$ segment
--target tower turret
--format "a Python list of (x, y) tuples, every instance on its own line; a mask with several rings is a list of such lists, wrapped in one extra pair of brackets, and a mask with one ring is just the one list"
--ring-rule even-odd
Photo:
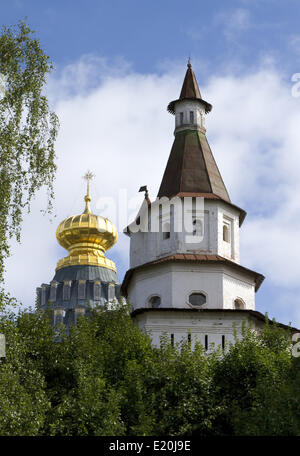
[(180, 95), (178, 99), (170, 102), (167, 109), (170, 113), (175, 115), (175, 132), (183, 130), (187, 128), (192, 129), (205, 131), (205, 115), (209, 113), (212, 108), (211, 104), (202, 99), (196, 78), (191, 65), (190, 58), (187, 65), (188, 66), (186, 73)]
[[(262, 275), (240, 265), (239, 244), (240, 227), (246, 215), (245, 211), (232, 203), (206, 137), (205, 118), (213, 106), (202, 98), (190, 60), (188, 66), (179, 98), (168, 104), (168, 111), (175, 116), (175, 137), (156, 200), (143, 205), (137, 218), (140, 222), (140, 229), (136, 230), (137, 221), (125, 230), (130, 237), (130, 267), (125, 276), (122, 286), (123, 294), (127, 296), (134, 309), (133, 313), (141, 327), (152, 332), (155, 344), (159, 344), (159, 338), (164, 332), (171, 333), (171, 340), (179, 340), (182, 336), (186, 337), (190, 331), (199, 336), (199, 340), (220, 343), (228, 339), (233, 340), (232, 322), (236, 321), (241, 322), (239, 311), (247, 310), (251, 312), (255, 310), (255, 294), (264, 279)], [(143, 213), (149, 217), (148, 230), (144, 229)], [(192, 219), (189, 228), (185, 226), (186, 217)], [(226, 316), (219, 317), (221, 311), (228, 311)], [(193, 313), (201, 310), (201, 316)], [(221, 331), (217, 327), (224, 324)], [(153, 225), (160, 228), (154, 230)]]

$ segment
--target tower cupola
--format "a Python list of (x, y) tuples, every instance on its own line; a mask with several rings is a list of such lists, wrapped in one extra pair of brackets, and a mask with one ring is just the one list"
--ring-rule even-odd
[(205, 115), (209, 113), (212, 108), (211, 104), (202, 99), (198, 84), (189, 58), (187, 69), (179, 99), (170, 102), (167, 109), (170, 113), (175, 115), (175, 132), (187, 129), (200, 130), (205, 131)]

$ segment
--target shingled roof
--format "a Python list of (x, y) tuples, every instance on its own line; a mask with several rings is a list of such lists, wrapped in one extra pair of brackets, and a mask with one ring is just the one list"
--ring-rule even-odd
[(200, 264), (220, 264), (227, 266), (244, 274), (248, 274), (253, 277), (255, 284), (255, 291), (257, 291), (261, 285), (265, 277), (261, 274), (247, 268), (226, 258), (216, 255), (194, 254), (176, 254), (157, 259), (128, 270), (125, 275), (121, 288), (122, 294), (127, 298), (127, 293), (128, 285), (135, 271), (147, 268), (157, 264), (172, 262), (192, 262)]
[[(220, 200), (237, 209), (240, 213), (239, 217), (241, 226), (246, 215), (244, 210), (232, 204), (228, 193), (215, 160), (206, 137), (204, 128), (198, 129), (190, 128), (187, 126), (175, 132), (175, 138), (159, 190), (158, 197), (189, 196)], [(168, 107), (169, 112), (174, 114), (175, 105), (178, 101), (186, 99), (201, 101), (206, 107), (206, 113), (213, 107), (202, 99), (195, 75), (189, 61), (187, 71), (184, 80), (179, 99), (171, 102)]]
[(231, 202), (227, 191), (205, 135), (202, 131), (185, 129), (176, 133), (174, 141), (158, 194), (158, 198), (164, 196), (171, 197), (183, 193), (207, 193), (212, 194), (229, 203)]
[(211, 104), (202, 99), (196, 78), (191, 65), (190, 60), (187, 65), (188, 69), (187, 69), (185, 77), (181, 91), (179, 99), (173, 101), (169, 103), (168, 108), (167, 108), (170, 113), (175, 114), (175, 105), (178, 101), (186, 99), (200, 100), (205, 106), (206, 113), (210, 112), (212, 108)]

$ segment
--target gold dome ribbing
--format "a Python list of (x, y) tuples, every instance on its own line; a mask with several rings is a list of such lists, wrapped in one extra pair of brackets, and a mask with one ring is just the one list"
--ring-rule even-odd
[(69, 255), (58, 262), (56, 270), (64, 267), (76, 265), (87, 265), (104, 267), (116, 271), (115, 263), (105, 257), (104, 252), (112, 247), (116, 243), (118, 236), (116, 227), (106, 218), (93, 214), (90, 209), (90, 204), (91, 198), (89, 192), (89, 181), (92, 176), (90, 172), (85, 177), (87, 180), (87, 194), (85, 197), (86, 206), (84, 212), (79, 215), (71, 216), (62, 221), (58, 227), (56, 233), (57, 239), (60, 245), (69, 251)]

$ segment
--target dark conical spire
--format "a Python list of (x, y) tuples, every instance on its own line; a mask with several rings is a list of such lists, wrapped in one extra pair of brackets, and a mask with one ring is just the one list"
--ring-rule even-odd
[(201, 101), (201, 96), (197, 81), (191, 65), (190, 58), (187, 65), (188, 69), (187, 69), (185, 77), (181, 91), (179, 99), (200, 99)]
[(198, 84), (189, 58), (188, 62), (186, 74), (184, 80), (179, 99), (174, 101), (170, 102), (167, 109), (170, 113), (175, 114), (175, 105), (178, 101), (186, 99), (191, 100), (199, 100), (203, 105), (204, 103), (206, 113), (210, 112), (212, 108), (211, 104), (202, 99)]
[[(230, 199), (222, 178), (205, 135), (205, 128), (199, 128), (194, 124), (186, 124), (175, 131), (175, 138), (158, 194), (158, 197), (165, 197), (196, 195), (202, 195), (208, 198), (219, 198), (230, 203)], [(199, 101), (207, 112), (211, 110), (211, 105), (202, 99), (195, 75), (189, 59), (187, 69), (179, 99), (170, 103), (168, 108), (170, 112), (175, 112), (175, 105), (185, 99), (192, 100), (196, 103)]]
[(171, 197), (178, 195), (186, 196), (200, 194), (204, 194), (208, 197), (216, 196), (230, 203), (229, 196), (207, 140), (205, 134), (199, 131), (186, 129), (176, 134), (167, 165), (164, 174), (158, 194), (158, 197), (166, 196)]

